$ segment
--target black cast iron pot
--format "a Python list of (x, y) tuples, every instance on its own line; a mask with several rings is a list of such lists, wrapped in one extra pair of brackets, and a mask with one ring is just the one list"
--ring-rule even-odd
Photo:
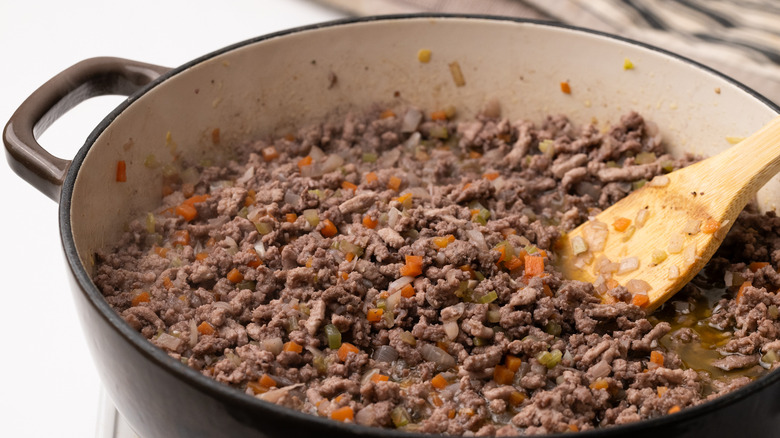
[[(120, 412), (142, 437), (411, 436), (404, 433), (345, 424), (285, 409), (244, 394), (200, 375), (153, 346), (112, 311), (91, 280), (95, 250), (117, 238), (128, 221), (155, 207), (160, 200), (161, 173), (143, 165), (150, 153), (164, 163), (180, 153), (193, 162), (202, 157), (218, 158), (225, 152), (212, 143), (209, 133), (219, 127), (223, 146), (252, 136), (286, 132), (330, 115), (380, 102), (388, 106), (412, 104), (428, 110), (454, 104), (465, 118), (490, 99), (498, 98), (507, 117), (539, 120), (547, 113), (565, 113), (576, 123), (613, 120), (631, 108), (657, 123), (674, 154), (688, 152), (714, 154), (727, 147), (726, 136), (752, 133), (778, 113), (778, 107), (735, 81), (695, 63), (659, 49), (596, 32), (535, 22), (478, 16), (388, 16), (336, 22), (285, 31), (230, 46), (174, 69), (111, 58), (95, 58), (78, 63), (46, 83), (25, 101), (6, 126), (4, 138), (9, 163), (20, 176), (60, 204), (60, 224), (63, 248), (69, 265), (76, 307), (102, 381)], [(726, 437), (742, 435), (780, 436), (780, 374), (775, 372), (719, 399), (675, 414), (634, 424), (581, 433), (581, 437)], [(72, 161), (54, 157), (41, 148), (35, 139), (64, 112), (90, 96), (119, 93), (130, 97), (101, 122)], [(780, 200), (780, 184), (775, 179), (759, 193), (759, 204), (769, 209)], [(450, 64), (458, 62), (466, 82), (458, 85), (451, 75)], [(127, 182), (116, 182), (116, 167), (119, 160), (127, 164)], [(431, 62), (421, 64), (416, 55), (423, 48), (433, 51)], [(569, 81), (572, 94), (560, 93), (559, 82)], [(633, 71), (622, 70), (625, 57), (637, 66)]]

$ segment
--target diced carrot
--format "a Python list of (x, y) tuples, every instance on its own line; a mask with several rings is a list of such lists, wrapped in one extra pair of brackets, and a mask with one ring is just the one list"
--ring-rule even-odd
[(432, 238), (432, 242), (436, 248), (441, 249), (446, 248), (449, 244), (450, 243), (454, 242), (455, 238), (454, 235), (450, 235), (446, 236), (440, 236)]
[(450, 409), (447, 414), (448, 418), (450, 419), (454, 419), (456, 415), (456, 411), (454, 409)]
[(244, 277), (242, 273), (236, 268), (233, 268), (227, 275), (227, 279), (233, 283), (238, 283), (242, 281)]
[(412, 199), (412, 194), (410, 193), (406, 193), (404, 194), (392, 199), (402, 204)]
[(200, 252), (196, 254), (195, 257), (197, 261), (202, 261), (208, 258), (208, 253), (206, 252)]
[(260, 383), (255, 381), (251, 381), (247, 383), (247, 387), (252, 390), (255, 395), (260, 394), (267, 392), (269, 388), (259, 384)]
[(514, 372), (509, 369), (505, 366), (501, 365), (496, 365), (494, 369), (493, 379), (496, 383), (504, 385), (508, 385), (512, 384), (514, 377)]
[(664, 364), (664, 357), (662, 353), (654, 350), (655, 351), (651, 351), (650, 357), (650, 361), (655, 364), (659, 366), (663, 366)]
[(440, 373), (439, 373), (431, 379), (431, 385), (435, 388), (440, 389), (444, 389), (448, 384), (448, 383), (445, 377)]
[(751, 281), (745, 281), (740, 287), (736, 296), (735, 300), (737, 304), (739, 304), (742, 298), (747, 287), (753, 286)]
[(391, 176), (389, 179), (387, 187), (390, 189), (397, 191), (400, 189), (402, 183), (401, 179), (395, 176)]
[(703, 233), (708, 234), (712, 234), (716, 232), (720, 228), (720, 224), (719, 222), (715, 220), (710, 218), (710, 219), (705, 220), (702, 224), (700, 228)]
[(155, 245), (154, 248), (155, 253), (159, 256), (165, 258), (169, 249), (161, 247)]
[(615, 230), (619, 232), (623, 232), (630, 226), (631, 222), (631, 220), (624, 217), (619, 217), (614, 220), (614, 221), (612, 225)]
[(354, 421), (354, 410), (349, 406), (346, 406), (333, 410), (330, 415), (331, 419), (343, 422), (350, 421), (350, 422)]
[(294, 141), (295, 141), (296, 137), (294, 134), (290, 133), (289, 133), (284, 136), (285, 141), (286, 140), (291, 142)]
[(401, 296), (405, 298), (410, 298), (415, 296), (416, 292), (414, 288), (411, 284), (406, 284), (401, 290)]
[(196, 195), (192, 196), (184, 201), (183, 204), (194, 206), (194, 204), (204, 202), (209, 198), (209, 194), (204, 194), (200, 195)]
[(341, 187), (346, 190), (352, 190), (353, 192), (357, 190), (358, 186), (348, 181), (344, 181), (341, 183)]
[(509, 400), (512, 405), (516, 406), (520, 404), (524, 401), (526, 400), (527, 396), (523, 393), (519, 391), (513, 391), (509, 396)]
[(497, 264), (499, 264), (507, 259), (507, 246), (505, 245), (501, 245), (494, 248), (494, 249), (500, 253), (500, 255), (496, 263)]
[(436, 120), (440, 121), (447, 120), (447, 116), (445, 111), (441, 110), (437, 111), (435, 111), (431, 113), (431, 117), (430, 115), (431, 120)]
[(254, 256), (253, 257), (247, 264), (248, 267), (255, 269), (262, 265), (263, 263), (256, 251), (253, 249), (251, 249), (250, 253)]
[(363, 218), (362, 223), (364, 227), (371, 229), (375, 229), (378, 224), (378, 220), (372, 219), (370, 215), (366, 214)]
[(606, 285), (609, 291), (621, 285), (619, 283), (616, 279), (611, 278), (606, 281)]
[(326, 218), (323, 222), (323, 226), (320, 231), (323, 236), (326, 237), (332, 237), (336, 235), (338, 231), (336, 227), (333, 223), (333, 222)]
[(289, 352), (302, 353), (303, 349), (303, 347), (299, 344), (294, 341), (289, 341), (283, 345), (283, 351)]
[(267, 147), (262, 149), (261, 151), (263, 158), (266, 162), (269, 162), (279, 157), (279, 153), (278, 152), (274, 146), (269, 146)]
[(513, 372), (516, 372), (520, 367), (522, 363), (522, 359), (518, 357), (511, 355), (507, 355), (505, 360), (505, 364), (508, 369)]
[(572, 432), (578, 432), (579, 430), (578, 426), (577, 425), (572, 423), (568, 425), (568, 429)]
[(522, 257), (513, 257), (513, 258), (509, 260), (504, 262), (504, 267), (509, 270), (512, 271), (523, 267), (524, 265), (524, 258)]
[(543, 293), (547, 296), (552, 298), (554, 295), (551, 289), (548, 284), (544, 283), (543, 286)]
[(482, 157), (482, 153), (481, 153), (477, 151), (469, 151), (469, 158), (474, 159), (478, 159)]
[(365, 179), (367, 183), (371, 183), (377, 181), (378, 179), (378, 177), (375, 172), (370, 172), (365, 175)]
[(368, 310), (367, 315), (367, 320), (370, 322), (379, 322), (383, 316), (384, 310), (380, 308), (373, 308)]
[(668, 410), (668, 414), (673, 414), (679, 412), (681, 409), (679, 405), (674, 405), (673, 407)]
[(400, 275), (405, 276), (417, 276), (422, 274), (422, 268), (423, 260), (422, 256), (409, 255), (405, 256), (406, 264), (400, 268)]
[(569, 83), (567, 82), (560, 82), (560, 88), (563, 93), (567, 94), (571, 94), (571, 88)]
[(116, 181), (119, 182), (126, 182), (127, 177), (126, 174), (126, 163), (124, 160), (120, 160), (117, 162), (116, 171)]
[(148, 292), (144, 291), (142, 291), (133, 297), (131, 301), (132, 306), (137, 306), (145, 302), (150, 302), (150, 296)]
[(432, 404), (437, 407), (441, 407), (443, 405), (443, 401), (442, 400), (437, 393), (431, 393), (430, 396)]
[(657, 395), (660, 399), (668, 390), (668, 387), (664, 386), (658, 386), (657, 389)]
[(544, 259), (540, 256), (525, 255), (524, 259), (525, 269), (525, 276), (541, 276), (544, 272)]
[(497, 172), (489, 172), (491, 173), (487, 173), (483, 174), (483, 178), (492, 181), (498, 178), (501, 175)]
[(632, 304), (633, 304), (639, 307), (646, 307), (649, 303), (649, 297), (646, 295), (641, 294), (637, 294), (633, 296), (632, 300)]
[(264, 375), (259, 379), (258, 383), (263, 386), (269, 388), (277, 386), (277, 382), (272, 378), (266, 374), (262, 374)]
[(348, 252), (345, 256), (345, 257), (348, 262), (352, 262), (354, 260), (355, 256), (356, 255), (352, 252)]
[(347, 359), (349, 354), (352, 353), (357, 354), (360, 350), (354, 345), (343, 341), (337, 352), (338, 357), (343, 363)]
[(344, 281), (348, 280), (349, 276), (350, 275), (346, 272), (341, 272), (341, 276)]
[(220, 143), (220, 128), (214, 128), (212, 131), (211, 135), (212, 143), (216, 145)]
[(188, 230), (178, 230), (173, 233), (172, 243), (175, 247), (175, 245), (190, 245), (190, 236)]
[(285, 215), (285, 218), (286, 222), (290, 223), (294, 223), (297, 219), (297, 214), (293, 213), (289, 213)]
[(377, 373), (372, 376), (370, 380), (375, 383), (386, 381), (389, 381), (389, 376), (381, 374), (382, 373)]
[[(469, 182), (465, 184), (464, 185), (462, 189), (464, 191), (471, 187), (471, 183)], [(476, 213), (474, 212), (479, 212), (479, 209), (472, 209), (471, 211), (472, 215)]]
[(183, 218), (188, 222), (194, 220), (197, 216), (198, 213), (196, 208), (194, 206), (187, 204), (183, 203), (176, 206), (175, 209), (175, 213)]
[(447, 342), (443, 341), (438, 341), (436, 344), (438, 348), (439, 348), (445, 351), (446, 353), (449, 349), (449, 346)]
[(608, 389), (609, 385), (609, 383), (604, 379), (597, 379), (589, 385), (590, 388), (594, 390), (604, 390)]
[(197, 331), (202, 335), (212, 335), (216, 332), (215, 331), (214, 327), (208, 322), (207, 321), (203, 321), (199, 326), (198, 324)]
[(769, 266), (769, 263), (765, 262), (751, 262), (748, 267), (752, 272), (756, 272), (760, 269), (766, 266)]
[(298, 161), (298, 168), (302, 170), (304, 166), (305, 167), (311, 165), (313, 161), (313, 158), (309, 155), (306, 156)]
[(380, 115), (380, 119), (385, 119), (395, 117), (396, 115), (393, 111), (388, 109), (388, 110), (383, 111)]
[(251, 189), (247, 191), (247, 195), (245, 199), (244, 206), (248, 207), (252, 205), (256, 202), (256, 191), (252, 189)]
[(163, 277), (163, 286), (167, 289), (171, 289), (169, 288), (173, 287), (173, 283), (170, 278), (166, 276), (167, 277)]

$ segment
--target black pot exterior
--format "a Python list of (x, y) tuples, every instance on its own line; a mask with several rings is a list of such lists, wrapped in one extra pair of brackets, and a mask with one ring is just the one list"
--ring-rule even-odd
[[(92, 354), (103, 383), (118, 409), (142, 438), (197, 437), (280, 437), (291, 436), (352, 437), (411, 437), (416, 435), (392, 430), (368, 428), (351, 424), (345, 424), (290, 410), (265, 402), (218, 383), (188, 368), (155, 347), (131, 328), (110, 308), (80, 263), (71, 232), (70, 199), (74, 184), (85, 156), (99, 134), (136, 98), (164, 80), (164, 77), (124, 103), (95, 130), (72, 163), (63, 188), (60, 206), (60, 228), (77, 310)], [(686, 409), (677, 414), (627, 425), (583, 432), (576, 435), (583, 437), (631, 437), (635, 438), (684, 437), (730, 437), (742, 435), (780, 436), (780, 402), (780, 375), (773, 373), (746, 387), (704, 405)], [(176, 70), (167, 77), (195, 64), (209, 61), (207, 56)]]

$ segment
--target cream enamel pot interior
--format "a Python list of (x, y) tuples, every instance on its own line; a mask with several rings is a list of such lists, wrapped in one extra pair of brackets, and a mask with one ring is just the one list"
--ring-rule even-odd
[[(601, 126), (633, 108), (657, 124), (675, 155), (690, 152), (710, 155), (730, 146), (725, 137), (749, 135), (780, 112), (778, 107), (735, 81), (688, 60), (645, 45), (594, 32), (549, 24), (490, 17), (438, 16), (389, 16), (336, 22), (277, 33), (227, 47), (172, 70), (115, 58), (98, 58), (78, 64), (49, 81), (23, 104), (5, 128), (4, 139), (9, 162), (16, 172), (60, 204), (60, 225), (64, 251), (70, 268), (76, 306), (104, 385), (122, 414), (142, 437), (248, 436), (412, 436), (405, 433), (334, 422), (271, 405), (210, 380), (156, 349), (112, 311), (90, 279), (94, 251), (117, 238), (128, 221), (155, 207), (160, 200), (161, 171), (143, 166), (150, 153), (164, 164), (175, 157), (193, 164), (206, 157), (217, 161), (230, 156), (230, 145), (254, 136), (285, 133), (327, 117), (377, 104), (387, 107), (414, 105), (429, 111), (453, 104), (462, 118), (472, 115), (491, 99), (499, 100), (504, 117), (539, 121), (547, 113), (567, 113), (577, 124), (594, 121)], [(759, 433), (780, 428), (780, 375), (775, 372), (727, 396), (673, 415), (629, 425), (581, 433), (583, 437), (731, 436), (736, 433)], [(34, 139), (69, 107), (93, 95), (110, 93), (130, 96), (98, 126), (72, 161), (56, 158), (41, 148)], [(758, 194), (762, 209), (774, 209), (780, 199), (780, 180), (774, 179)], [(449, 65), (458, 62), (466, 85), (455, 86)], [(118, 160), (127, 162), (127, 183), (115, 182)], [(417, 51), (424, 48), (433, 51), (430, 63), (418, 62)], [(210, 132), (219, 127), (221, 143), (215, 147)], [(558, 85), (567, 80), (573, 92), (564, 95)], [(626, 57), (636, 68), (624, 70)]]

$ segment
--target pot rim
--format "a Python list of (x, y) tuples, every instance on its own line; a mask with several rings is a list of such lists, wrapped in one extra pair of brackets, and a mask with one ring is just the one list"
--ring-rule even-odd
[[(288, 420), (312, 422), (325, 429), (339, 430), (345, 428), (359, 434), (386, 437), (426, 437), (430, 436), (391, 429), (364, 426), (352, 423), (343, 423), (284, 407), (253, 397), (201, 374), (171, 357), (132, 328), (110, 306), (98, 289), (81, 263), (75, 246), (71, 223), (71, 199), (75, 182), (86, 155), (104, 130), (127, 108), (142, 96), (163, 82), (196, 65), (231, 51), (256, 43), (288, 35), (320, 29), (371, 22), (425, 19), (460, 20), (483, 20), (514, 23), (561, 29), (607, 38), (622, 43), (647, 49), (686, 63), (698, 70), (715, 75), (752, 96), (775, 112), (780, 114), (780, 107), (754, 90), (729, 76), (691, 59), (655, 46), (620, 36), (596, 30), (548, 21), (481, 14), (420, 13), (416, 14), (399, 14), (346, 18), (286, 29), (241, 41), (203, 55), (168, 71), (122, 102), (101, 121), (90, 134), (72, 161), (63, 184), (59, 212), (59, 222), (62, 245), (70, 270), (89, 302), (112, 327), (142, 355), (178, 379), (183, 380), (198, 390), (234, 404), (271, 412), (275, 416), (284, 417)], [(743, 387), (699, 405), (686, 408), (678, 413), (605, 428), (579, 432), (577, 436), (588, 437), (615, 437), (638, 431), (647, 427), (661, 427), (705, 415), (739, 401), (780, 380), (780, 372), (774, 371)], [(565, 434), (550, 434), (550, 438), (563, 437)]]

